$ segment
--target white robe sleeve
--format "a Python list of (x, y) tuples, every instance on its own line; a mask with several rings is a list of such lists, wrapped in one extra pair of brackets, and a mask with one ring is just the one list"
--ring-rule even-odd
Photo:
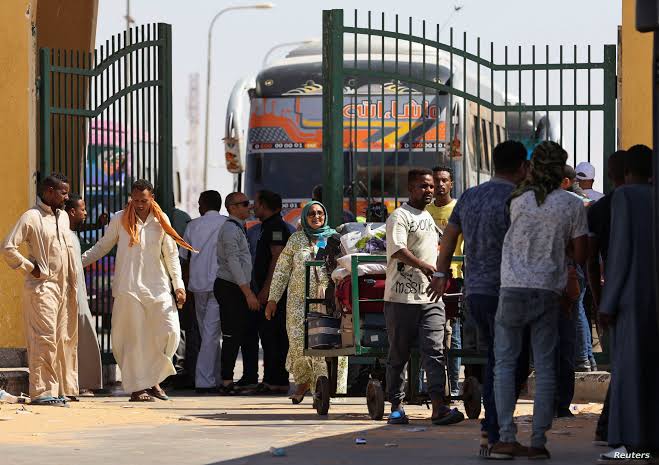
[(182, 278), (182, 273), (179, 258), (179, 253), (175, 240), (165, 233), (161, 248), (163, 260), (170, 277), (173, 286), (175, 290), (185, 288)]
[(119, 238), (119, 234), (121, 227), (121, 220), (122, 214), (116, 214), (111, 220), (105, 233), (102, 238), (98, 240), (94, 246), (85, 252), (82, 256), (82, 263), (84, 268), (97, 261), (109, 253), (117, 243)]

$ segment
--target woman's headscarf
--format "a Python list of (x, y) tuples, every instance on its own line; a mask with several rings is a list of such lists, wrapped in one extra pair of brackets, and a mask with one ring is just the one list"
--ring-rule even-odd
[(542, 205), (549, 193), (559, 188), (564, 177), (564, 167), (567, 160), (567, 152), (557, 143), (550, 141), (544, 141), (537, 146), (533, 151), (531, 161), (531, 173), (530, 178), (526, 180), (515, 189), (509, 198), (509, 202), (513, 199), (520, 196), (528, 191), (534, 191), (538, 206)]
[[(155, 200), (151, 200), (151, 211), (164, 230), (179, 246), (196, 253), (198, 252), (177, 233), (166, 219), (162, 210)], [(137, 215), (133, 203), (129, 201), (124, 210), (124, 213), (122, 219), (122, 224), (130, 238), (129, 243), (129, 247), (140, 242), (137, 227)]]
[[(328, 218), (327, 215), (327, 211), (324, 205), (317, 201), (311, 201), (305, 205), (302, 211), (301, 224), (306, 235), (311, 239), (322, 239), (336, 234), (336, 231), (327, 225)], [(313, 229), (308, 223), (308, 213), (313, 205), (319, 205), (325, 213), (325, 220), (322, 226), (317, 229)]]

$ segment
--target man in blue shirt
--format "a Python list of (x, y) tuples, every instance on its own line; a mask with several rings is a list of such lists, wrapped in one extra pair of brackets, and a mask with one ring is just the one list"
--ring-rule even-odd
[[(510, 223), (506, 202), (516, 185), (526, 178), (528, 169), (527, 152), (521, 143), (507, 140), (496, 147), (493, 154), (495, 173), (490, 181), (466, 190), (459, 199), (453, 211), (441, 242), (438, 263), (438, 274), (448, 275), (452, 257), (461, 233), (464, 239), (465, 271), (465, 288), (467, 310), (476, 322), (488, 346), (488, 359), (483, 387), (483, 401), (485, 409), (485, 417), (481, 423), (482, 438), (480, 455), (488, 456), (489, 448), (499, 440), (499, 430), (493, 390), (494, 345), (494, 319), (498, 305), (500, 282), (500, 272), (503, 242)], [(523, 350), (518, 364), (517, 393), (528, 375), (528, 350)], [(440, 294), (445, 290), (446, 277), (434, 278), (431, 287)]]

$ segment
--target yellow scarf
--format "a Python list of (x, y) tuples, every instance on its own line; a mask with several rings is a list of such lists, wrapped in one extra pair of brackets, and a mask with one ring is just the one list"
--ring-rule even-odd
[[(177, 244), (182, 247), (193, 252), (198, 253), (195, 249), (182, 238), (179, 235), (171, 226), (165, 217), (161, 208), (155, 200), (151, 200), (151, 211), (162, 227), (167, 234), (174, 239)], [(140, 242), (137, 227), (137, 215), (133, 204), (129, 201), (124, 210), (124, 214), (122, 218), (122, 224), (130, 238), (129, 247)]]

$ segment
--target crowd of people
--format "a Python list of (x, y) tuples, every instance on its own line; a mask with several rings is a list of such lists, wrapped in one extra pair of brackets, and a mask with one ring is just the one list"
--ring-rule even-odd
[[(412, 348), (418, 346), (432, 406), (431, 423), (448, 426), (463, 421), (463, 413), (449, 406), (448, 395), (459, 395), (460, 358), (447, 358), (447, 350), (462, 347), (460, 318), (448, 318), (442, 298), (451, 283), (464, 293), (467, 318), (473, 321), (488, 350), (484, 372), (480, 454), (487, 459), (549, 458), (546, 435), (555, 417), (570, 417), (576, 371), (597, 370), (593, 349), (592, 324), (609, 347), (613, 374), (594, 442), (614, 448), (600, 457), (602, 463), (635, 454), (659, 453), (659, 411), (653, 397), (659, 390), (659, 335), (653, 279), (655, 255), (648, 253), (652, 238), (651, 149), (640, 145), (610, 155), (607, 173), (615, 190), (605, 195), (594, 190), (595, 167), (586, 162), (570, 168), (566, 151), (557, 142), (540, 142), (529, 159), (522, 143), (507, 140), (493, 150), (494, 176), (453, 199), (453, 171), (448, 166), (408, 171), (408, 200), (386, 218), (387, 264), (384, 313), (389, 344), (386, 375), (390, 424), (406, 424), (409, 420), (404, 410), (406, 367)], [(298, 405), (328, 370), (325, 358), (305, 356), (305, 293), (320, 295), (330, 279), (324, 268), (315, 268), (305, 291), (305, 262), (316, 257), (336, 231), (329, 226), (320, 188), (304, 207), (297, 228), (282, 219), (282, 197), (264, 189), (251, 199), (241, 192), (229, 193), (224, 203), (229, 216), (221, 215), (222, 197), (217, 191), (204, 191), (199, 198), (200, 217), (178, 226), (159, 207), (149, 180), (134, 181), (125, 209), (88, 226), (84, 200), (71, 192), (67, 178), (54, 172), (40, 183), (37, 204), (24, 213), (2, 244), (2, 253), (9, 266), (25, 274), (24, 304), (32, 404), (65, 406), (81, 394), (102, 388), (101, 364), (94, 324), (87, 302), (84, 269), (116, 248), (111, 337), (113, 354), (121, 370), (122, 385), (134, 403), (169, 399), (159, 383), (176, 373), (172, 360), (180, 344), (179, 309), (191, 298), (201, 339), (194, 375), (195, 388), (199, 394), (288, 394), (290, 375), (296, 385), (289, 399)], [(535, 400), (530, 447), (517, 442), (514, 408), (531, 371), (535, 371)], [(107, 225), (102, 236), (91, 249), (81, 253), (77, 232)], [(347, 358), (338, 358), (338, 392), (345, 392)], [(234, 371), (239, 352), (243, 363), (242, 377), (236, 381)], [(263, 350), (263, 375), (259, 383), (259, 340)], [(247, 230), (246, 222), (253, 214), (260, 222)], [(27, 245), (27, 258), (18, 248)], [(464, 264), (453, 258), (464, 255)]]

